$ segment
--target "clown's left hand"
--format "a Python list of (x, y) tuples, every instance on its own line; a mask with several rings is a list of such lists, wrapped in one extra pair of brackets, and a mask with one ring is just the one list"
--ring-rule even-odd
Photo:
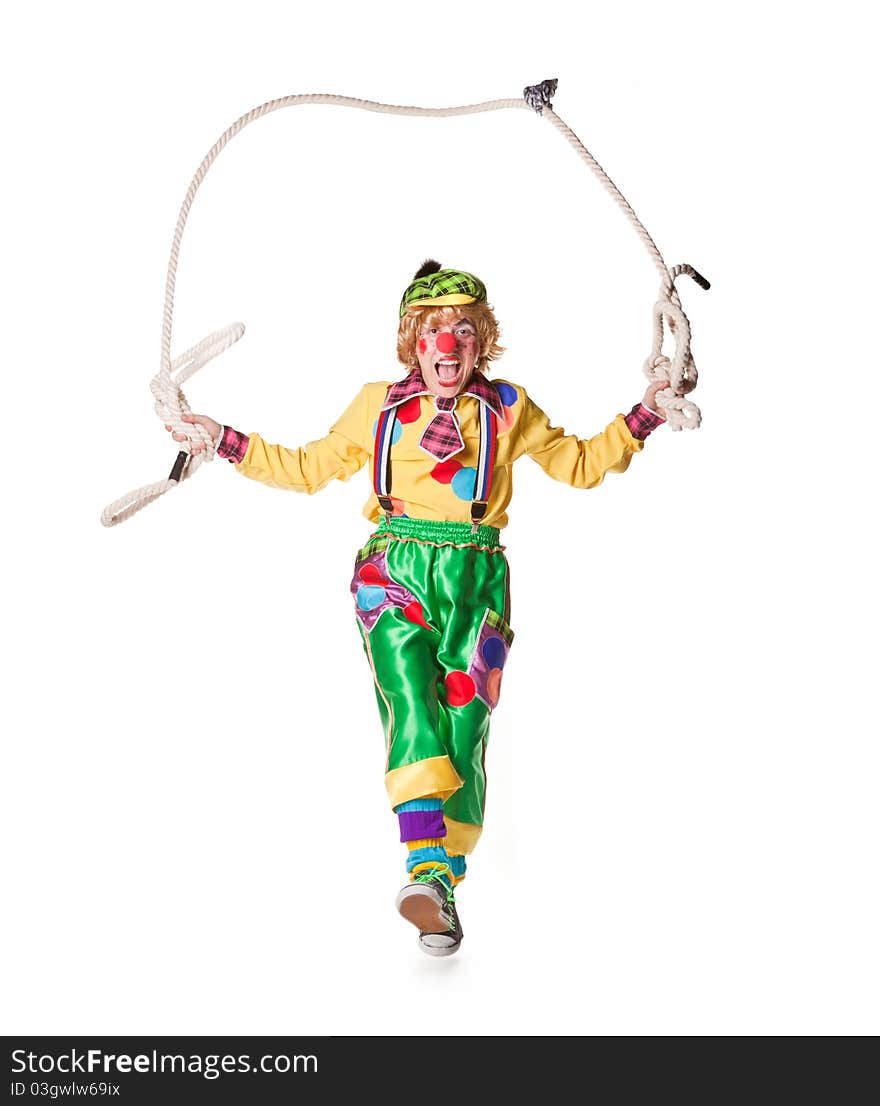
[(658, 406), (656, 398), (658, 392), (670, 387), (669, 380), (652, 382), (648, 387), (641, 402), (646, 407), (658, 414), (663, 415), (662, 409)]
[[(216, 446), (222, 433), (223, 426), (208, 416), (196, 414), (183, 414), (181, 417), (183, 422), (200, 425), (206, 430)], [(178, 442), (189, 442), (190, 452), (194, 454), (204, 452), (206, 447), (204, 441), (173, 431), (171, 425), (166, 424), (165, 429), (171, 433), (174, 440)]]

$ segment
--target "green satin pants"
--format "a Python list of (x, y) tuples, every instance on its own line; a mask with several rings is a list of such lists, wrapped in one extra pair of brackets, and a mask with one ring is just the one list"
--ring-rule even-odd
[(484, 762), (491, 711), (498, 701), (502, 674), (513, 638), (509, 625), (509, 580), (507, 563), (495, 528), (481, 527), (474, 533), (470, 525), (393, 517), (382, 521), (357, 558), (351, 588), (364, 647), (373, 673), (377, 703), (387, 739), (386, 785), (392, 806), (411, 800), (435, 795), (443, 799), (449, 852), (468, 853), (474, 847), (483, 823), (486, 785)]

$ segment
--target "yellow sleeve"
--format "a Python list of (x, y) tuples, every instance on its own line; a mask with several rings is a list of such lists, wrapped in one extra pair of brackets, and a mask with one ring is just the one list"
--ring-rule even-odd
[(607, 472), (622, 472), (626, 470), (634, 453), (642, 450), (644, 442), (632, 436), (623, 415), (619, 414), (602, 432), (586, 440), (567, 434), (560, 428), (551, 426), (549, 417), (523, 392), (524, 408), (519, 421), (519, 429), (524, 451), (530, 456), (553, 478), (577, 488), (590, 488), (599, 485)]
[(266, 442), (257, 434), (250, 434), (247, 450), (243, 460), (234, 467), (243, 475), (274, 487), (314, 494), (334, 479), (347, 480), (363, 466), (370, 455), (370, 440), (367, 435), (368, 397), (366, 385), (330, 430), (326, 437), (294, 449)]

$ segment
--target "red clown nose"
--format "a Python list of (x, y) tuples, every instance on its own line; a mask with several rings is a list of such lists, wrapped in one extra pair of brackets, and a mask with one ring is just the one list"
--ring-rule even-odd
[(448, 332), (442, 332), (437, 336), (436, 343), (437, 350), (443, 353), (448, 353), (453, 351), (456, 346), (456, 341), (454, 336)]

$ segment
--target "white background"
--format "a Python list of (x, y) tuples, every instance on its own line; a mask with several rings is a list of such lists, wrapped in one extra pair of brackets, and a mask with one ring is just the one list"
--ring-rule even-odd
[[(418, 5), (158, 3), (20, 6), (6, 18), (3, 68), (4, 562), (3, 1032), (57, 1033), (876, 1034), (878, 973), (876, 640), (875, 429), (877, 352), (876, 67), (861, 4)], [(508, 97), (550, 75), (561, 79), (555, 106), (618, 183), (671, 263), (690, 261), (714, 282), (709, 294), (681, 280), (700, 370), (701, 431), (655, 434), (627, 473), (586, 494), (549, 481), (528, 459), (518, 464), (508, 540), (516, 640), (493, 725), (487, 827), (459, 897), (466, 940), (456, 959), (429, 961), (393, 908), (404, 856), (384, 794), (382, 733), (347, 591), (355, 551), (368, 533), (366, 472), (308, 499), (245, 482), (220, 460), (119, 529), (102, 529), (98, 515), (108, 501), (166, 474), (176, 451), (154, 416), (148, 385), (158, 363), (165, 267), (178, 207), (201, 157), (231, 122), (259, 103), (291, 93), (327, 92), (434, 107)], [(397, 298), (425, 255), (482, 275), (505, 331), (499, 375), (522, 383), (558, 424), (587, 437), (641, 396), (657, 275), (630, 227), (564, 141), (533, 114), (513, 111), (447, 120), (401, 119), (330, 107), (298, 107), (255, 122), (223, 152), (198, 194), (182, 246), (173, 349), (239, 319), (246, 337), (185, 386), (193, 408), (292, 446), (322, 436), (364, 380), (393, 379)]]

